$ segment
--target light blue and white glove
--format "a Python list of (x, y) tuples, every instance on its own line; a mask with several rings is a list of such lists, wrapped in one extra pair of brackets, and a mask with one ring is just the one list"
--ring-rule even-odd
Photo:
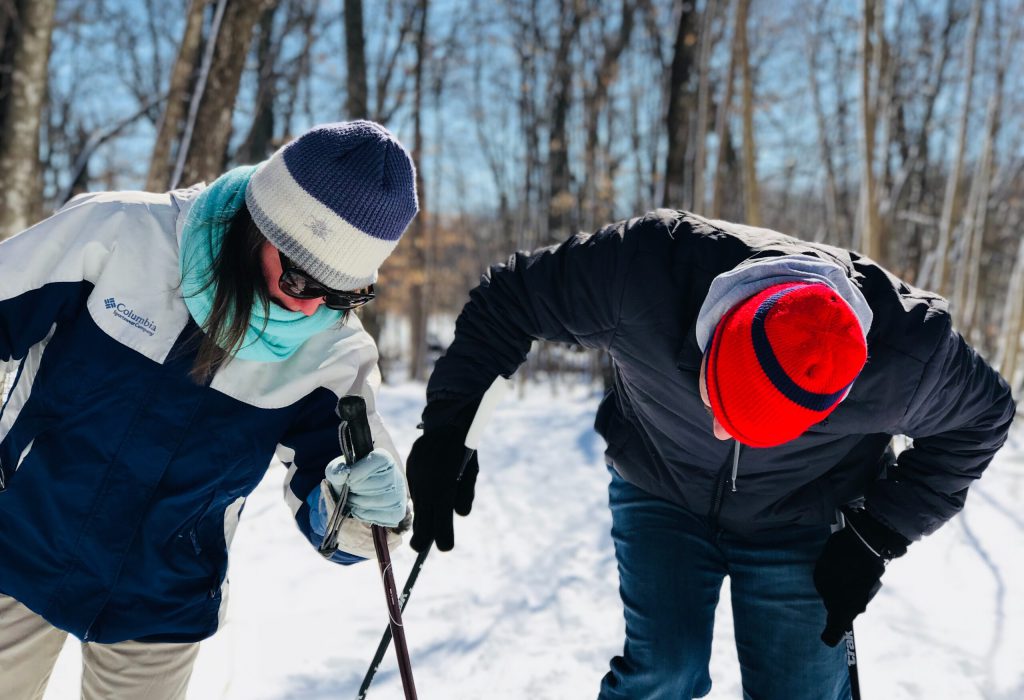
[(375, 524), (390, 528), (397, 527), (405, 518), (407, 510), (407, 490), (404, 476), (392, 456), (385, 451), (377, 449), (349, 468), (343, 457), (336, 458), (325, 468), (325, 478), (336, 498), (347, 483), (349, 490), (346, 507), (352, 517), (369, 524)]

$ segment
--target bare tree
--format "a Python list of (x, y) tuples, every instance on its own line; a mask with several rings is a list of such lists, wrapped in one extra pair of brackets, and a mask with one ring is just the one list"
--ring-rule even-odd
[[(365, 119), (369, 117), (366, 58), (362, 0), (344, 0), (344, 23), (346, 70), (346, 116), (350, 119)], [(374, 338), (378, 338), (382, 329), (382, 321), (379, 308), (371, 304), (360, 309), (359, 317), (366, 331)]]
[(971, 107), (978, 37), (982, 20), (982, 0), (974, 0), (972, 7), (968, 42), (966, 50), (966, 61), (964, 83), (964, 95), (954, 153), (948, 178), (939, 227), (939, 234), (935, 252), (937, 257), (932, 287), (940, 293), (948, 293), (948, 272), (953, 223), (957, 213), (961, 174), (963, 169)]
[(547, 237), (562, 237), (568, 233), (568, 229), (576, 227), (577, 221), (573, 211), (576, 201), (571, 192), (571, 174), (569, 163), (567, 121), (572, 95), (574, 68), (571, 62), (571, 54), (585, 17), (586, 9), (582, 0), (559, 0), (559, 29), (557, 45), (553, 59), (549, 90), (550, 108), (548, 138), (548, 156)]
[[(1002, 376), (1007, 380), (1014, 391), (1019, 389), (1017, 378), (1019, 362), (1021, 354), (1021, 336), (1024, 329), (1024, 237), (1019, 237), (1015, 260), (1008, 286), (1002, 321), (1002, 334), (1003, 342), (999, 370)], [(1017, 217), (1016, 222), (1018, 226), (1022, 223), (1021, 218)]]
[(811, 31), (805, 44), (807, 53), (809, 86), (818, 134), (819, 152), (825, 172), (825, 239), (836, 243), (840, 231), (845, 231), (848, 223), (839, 221), (842, 214), (839, 199), (839, 185), (837, 177), (833, 142), (823, 104), (822, 89), (818, 76), (820, 69), (820, 56), (822, 49), (821, 34), (824, 30), (824, 13), (827, 1), (816, 5), (815, 18), (815, 29)]
[(346, 104), (347, 116), (351, 119), (363, 119), (369, 117), (368, 104), (367, 71), (365, 53), (365, 40), (363, 24), (363, 0), (344, 0), (344, 19), (347, 79)]
[(693, 194), (692, 199), (692, 208), (702, 214), (706, 209), (705, 188), (706, 145), (709, 109), (710, 105), (710, 62), (715, 39), (712, 29), (719, 7), (719, 0), (707, 0), (702, 17), (699, 41), (698, 76), (698, 94), (694, 143), (694, 155), (692, 169)]
[(598, 167), (599, 133), (600, 121), (606, 110), (610, 88), (618, 73), (620, 57), (628, 44), (633, 30), (636, 4), (633, 0), (621, 0), (618, 31), (606, 36), (602, 32), (601, 51), (600, 57), (596, 59), (596, 67), (590, 77), (584, 96), (584, 118), (586, 134), (581, 200), (587, 213), (583, 223), (583, 228), (590, 229), (611, 217), (610, 207), (611, 197), (610, 189), (613, 178), (613, 168), (610, 158), (606, 158), (602, 166)]
[(880, 64), (881, 44), (884, 40), (884, 23), (880, 20), (885, 4), (879, 0), (863, 0), (861, 34), (861, 90), (860, 94), (861, 116), (861, 168), (859, 249), (871, 258), (881, 261), (883, 252), (881, 222), (877, 201), (877, 188), (875, 176), (875, 149), (877, 114), (878, 74), (881, 70)]
[(754, 94), (753, 77), (750, 62), (750, 53), (748, 37), (749, 10), (750, 0), (739, 0), (737, 12), (736, 39), (742, 83), (743, 160), (743, 174), (745, 213), (746, 222), (753, 226), (760, 226), (762, 221), (761, 217), (760, 196), (756, 172), (756, 161), (757, 153), (754, 134), (753, 116), (754, 106)]
[[(412, 307), (410, 317), (411, 332), (410, 337), (410, 378), (418, 380), (423, 378), (425, 370), (425, 358), (427, 338), (427, 301), (424, 294), (427, 243), (426, 237), (426, 196), (423, 179), (423, 168), (416, 167), (416, 183), (420, 204), (420, 212), (414, 220), (407, 245), (413, 252), (414, 268), (412, 272), (417, 276), (410, 288), (410, 302)], [(424, 70), (428, 57), (427, 35), (429, 0), (417, 0), (415, 39), (416, 58), (414, 68), (413, 116), (413, 135), (412, 156), (414, 163), (420, 166), (423, 152), (423, 95), (425, 91)]]
[(47, 74), (54, 20), (56, 0), (17, 0), (16, 14), (12, 17), (8, 6), (4, 43), (0, 55), (10, 54), (11, 70), (6, 89), (0, 91), (0, 189), (4, 194), (4, 205), (0, 210), (0, 240), (30, 226), (38, 217), (40, 181), (39, 150), (43, 108), (46, 97)]
[[(1014, 31), (1008, 43), (1003, 38), (1004, 29), (1000, 7), (997, 2), (993, 7), (992, 31), (996, 57), (992, 92), (989, 97), (980, 157), (977, 161), (966, 208), (961, 226), (963, 252), (960, 263), (956, 268), (953, 302), (953, 307), (959, 327), (965, 332), (973, 331), (978, 318), (980, 275), (993, 172), (994, 152), (1001, 124), (1004, 87), (1008, 60), (1020, 29)], [(972, 340), (979, 344), (983, 340), (980, 334), (973, 334)]]
[[(713, 188), (711, 210), (711, 216), (716, 219), (722, 216), (723, 207), (728, 178), (735, 156), (733, 151), (729, 120), (732, 108), (736, 68), (738, 61), (738, 43), (734, 40), (731, 47), (729, 62), (724, 82), (724, 93), (717, 106), (715, 131), (717, 143), (716, 167), (713, 179)], [(738, 16), (735, 21), (738, 32)]]
[(190, 139), (185, 140), (185, 158), (179, 157), (182, 184), (215, 179), (225, 168), (228, 142), (231, 134), (231, 119), (244, 65), (253, 36), (256, 22), (268, 4), (268, 0), (227, 0), (219, 33), (211, 31), (212, 51), (205, 89), (194, 93), (193, 103), (198, 100)]
[(184, 30), (177, 57), (173, 67), (165, 107), (158, 127), (145, 186), (147, 191), (164, 191), (169, 185), (176, 155), (175, 146), (179, 143), (189, 103), (190, 87), (194, 80), (199, 61), (203, 29), (203, 17), (210, 0), (191, 0), (186, 16)]
[[(256, 27), (258, 38), (256, 45), (257, 88), (253, 117), (249, 131), (235, 155), (236, 161), (243, 163), (256, 163), (268, 157), (272, 151), (275, 128), (275, 106), (278, 96), (278, 63), (284, 38), (289, 32), (290, 26), (285, 26), (280, 37), (275, 37), (275, 17), (281, 5), (281, 0), (273, 0), (265, 8)], [(300, 4), (296, 3), (289, 3), (290, 8)], [(310, 42), (312, 38), (308, 35), (304, 39)]]
[(681, 5), (668, 90), (668, 105), (665, 124), (668, 140), (664, 182), (663, 206), (687, 208), (693, 205), (687, 198), (690, 193), (686, 186), (687, 169), (686, 158), (689, 140), (691, 118), (694, 111), (694, 97), (691, 86), (691, 78), (694, 65), (694, 48), (696, 44), (697, 14), (694, 2), (683, 1)]

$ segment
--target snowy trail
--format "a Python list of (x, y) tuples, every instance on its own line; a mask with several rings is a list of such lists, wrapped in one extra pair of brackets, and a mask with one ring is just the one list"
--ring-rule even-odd
[[(430, 554), (404, 618), (419, 695), (424, 699), (567, 700), (594, 698), (609, 658), (621, 649), (623, 627), (612, 544), (601, 442), (591, 428), (598, 395), (581, 389), (553, 397), (547, 386), (533, 386), (523, 401), (510, 398), (499, 407), (481, 448), (481, 472), (473, 514), (456, 522), (456, 550)], [(1010, 446), (972, 493), (965, 513), (890, 566), (883, 589), (857, 627), (864, 698), (894, 700), (1024, 700), (1024, 508), (1024, 453)], [(203, 645), (190, 689), (189, 700), (318, 700), (353, 697), (386, 623), (386, 610), (375, 564), (371, 562), (344, 569), (323, 563), (301, 538), (280, 495), (283, 469), (276, 465), (249, 500), (232, 551), (230, 608), (226, 627)], [(741, 697), (726, 587), (716, 623), (711, 700)], [(423, 400), (423, 385), (408, 384), (383, 388), (381, 409), (404, 455), (411, 445)], [(76, 643), (67, 645), (45, 698), (59, 700), (77, 697), (79, 655)], [(401, 683), (390, 651), (369, 695), (374, 700), (401, 699)], [(401, 587), (415, 554), (406, 546), (394, 556), (396, 577)]]

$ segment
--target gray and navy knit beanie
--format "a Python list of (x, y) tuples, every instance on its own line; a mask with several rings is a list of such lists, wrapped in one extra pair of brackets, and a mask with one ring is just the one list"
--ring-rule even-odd
[(376, 280), (377, 270), (396, 245), (418, 209), (414, 165), (406, 150), (389, 131), (377, 123), (360, 120), (318, 125), (278, 150), (256, 170), (246, 189), (246, 203), (256, 225), (273, 245), (320, 283), (335, 289), (350, 290), (364, 287)]

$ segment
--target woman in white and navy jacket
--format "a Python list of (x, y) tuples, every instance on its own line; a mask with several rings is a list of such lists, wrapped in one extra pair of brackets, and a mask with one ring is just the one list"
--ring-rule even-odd
[(396, 528), (406, 515), (406, 487), (396, 452), (373, 406), (379, 378), (376, 345), (349, 310), (371, 299), (377, 271), (417, 211), (414, 168), (409, 155), (387, 130), (371, 121), (316, 126), (260, 164), (233, 169), (208, 186), (166, 193), (116, 192), (80, 196), (50, 218), (0, 245), (0, 361), (17, 363), (16, 381), (0, 415), (0, 685), (7, 700), (40, 697), (67, 632), (84, 641), (83, 698), (183, 698), (199, 641), (215, 633), (224, 611), (228, 547), (245, 501), (264, 474), (275, 451), (288, 468), (285, 495), (301, 530), (314, 545), (319, 544), (332, 504), (321, 485), (327, 466), (339, 456), (337, 398), (355, 392), (365, 397), (377, 450), (350, 471), (350, 517), (343, 528), (335, 561), (348, 564), (373, 555), (368, 522)]

